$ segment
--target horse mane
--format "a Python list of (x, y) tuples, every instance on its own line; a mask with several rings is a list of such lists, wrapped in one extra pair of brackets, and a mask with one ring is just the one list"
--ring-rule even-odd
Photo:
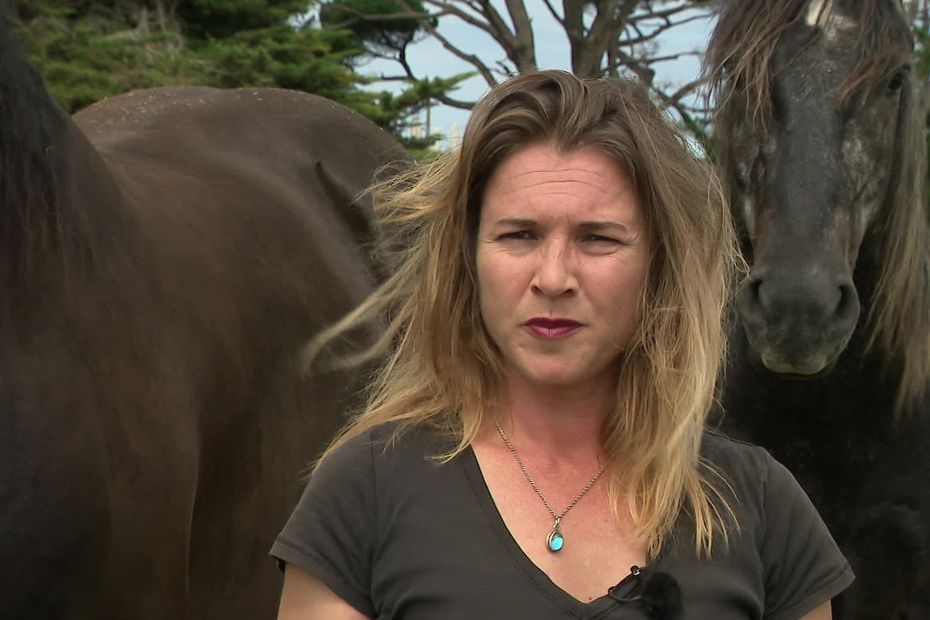
[[(879, 267), (867, 316), (866, 352), (876, 350), (884, 357), (891, 372), (900, 372), (895, 408), (896, 418), (911, 412), (930, 391), (930, 252), (924, 183), (926, 176), (926, 148), (920, 83), (907, 79), (900, 96), (895, 154), (886, 202), (877, 216), (879, 223), (876, 258)], [(765, 0), (761, 2), (732, 1), (723, 9), (707, 50), (704, 73), (709, 85), (708, 94), (717, 101), (718, 121), (722, 137), (726, 140), (728, 116), (727, 105), (730, 94), (737, 90), (747, 99), (748, 121), (764, 126), (770, 121), (775, 49), (782, 34), (800, 18), (809, 0)], [(913, 36), (897, 0), (835, 0), (827, 6), (839, 5), (844, 13), (857, 19), (860, 26), (857, 47), (858, 63), (844, 85), (842, 99), (845, 106), (882, 95), (887, 78), (900, 69), (900, 58), (912, 53)], [(829, 19), (828, 11), (820, 11), (819, 22)]]
[(67, 158), (66, 148), (67, 117), (52, 100), (39, 73), (28, 63), (15, 40), (8, 19), (0, 11), (0, 275), (7, 284), (25, 280), (39, 258), (60, 249), (67, 236), (60, 209), (67, 190), (62, 182)]
[(899, 110), (895, 154), (886, 202), (876, 217), (881, 219), (877, 258), (880, 266), (868, 319), (870, 329), (867, 350), (877, 348), (888, 360), (901, 359), (900, 363), (890, 365), (901, 372), (895, 410), (899, 416), (914, 408), (930, 392), (930, 252), (925, 189), (926, 169), (926, 147), (921, 85), (910, 79), (902, 89)]

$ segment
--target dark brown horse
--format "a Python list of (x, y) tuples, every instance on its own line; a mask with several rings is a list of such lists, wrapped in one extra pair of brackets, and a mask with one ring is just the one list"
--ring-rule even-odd
[(925, 169), (924, 114), (909, 25), (898, 0), (738, 0), (723, 9), (706, 58), (721, 105), (718, 116), (722, 169), (751, 273), (739, 293), (730, 364), (723, 396), (725, 430), (765, 446), (792, 470), (817, 505), (858, 576), (851, 589), (835, 602), (836, 618), (930, 618), (926, 597), (930, 580), (930, 324), (930, 260), (924, 187)]
[(24, 61), (5, 25), (0, 25), (0, 548), (0, 616), (7, 618), (272, 618), (281, 577), (266, 553), (299, 495), (306, 466), (339, 425), (355, 384), (348, 376), (319, 371), (304, 379), (298, 357), (307, 338), (359, 303), (378, 278), (364, 245), (372, 240), (371, 218), (354, 199), (380, 164), (405, 156), (391, 138), (367, 120), (329, 101), (306, 94), (276, 90), (161, 89), (131, 93), (96, 104), (71, 119), (51, 101), (37, 73)]

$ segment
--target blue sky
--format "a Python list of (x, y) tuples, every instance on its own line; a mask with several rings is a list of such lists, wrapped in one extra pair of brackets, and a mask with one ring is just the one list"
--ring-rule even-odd
[[(569, 69), (569, 48), (564, 32), (549, 14), (541, 0), (524, 0), (533, 21), (537, 60), (541, 68)], [(407, 56), (416, 75), (424, 77), (450, 76), (456, 73), (473, 70), (471, 66), (445, 50), (437, 40), (429, 37), (410, 48)], [(477, 55), (490, 65), (503, 57), (503, 52), (488, 35), (455, 19), (443, 18), (440, 22), (440, 32), (463, 50)], [(661, 54), (704, 50), (713, 23), (707, 21), (695, 21), (670, 30), (659, 41)], [(694, 78), (699, 70), (699, 60), (695, 58), (684, 58), (656, 65), (657, 79), (672, 84), (683, 84)], [(437, 105), (432, 111), (432, 129), (448, 134), (452, 124), (457, 123), (463, 128), (469, 112)], [(479, 98), (488, 88), (480, 76), (463, 83), (461, 88), (453, 94), (454, 98), (469, 100)], [(371, 75), (382, 73), (395, 75), (401, 72), (396, 63), (376, 61), (359, 68), (361, 73)], [(391, 88), (391, 83), (380, 83), (377, 88)]]

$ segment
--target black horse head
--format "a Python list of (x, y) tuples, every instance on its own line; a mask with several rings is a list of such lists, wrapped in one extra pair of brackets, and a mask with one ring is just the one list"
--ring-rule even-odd
[(737, 299), (739, 315), (754, 353), (771, 372), (811, 377), (830, 369), (848, 345), (858, 325), (869, 325), (864, 343), (877, 346), (903, 366), (902, 398), (907, 401), (923, 390), (927, 369), (926, 301), (926, 226), (922, 198), (924, 148), (919, 84), (913, 69), (913, 37), (898, 0), (768, 0), (732, 3), (722, 14), (708, 51), (708, 70), (720, 101), (719, 122), (722, 169), (744, 250), (753, 268)]

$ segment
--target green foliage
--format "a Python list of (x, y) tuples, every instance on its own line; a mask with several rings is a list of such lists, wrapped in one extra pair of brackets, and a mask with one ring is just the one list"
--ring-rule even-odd
[(140, 88), (170, 85), (196, 84), (227, 88), (247, 86), (279, 87), (307, 91), (344, 103), (397, 134), (404, 129), (405, 118), (423, 104), (414, 93), (398, 96), (362, 90), (370, 80), (354, 72), (353, 61), (364, 52), (364, 44), (353, 32), (320, 30), (305, 22), (312, 0), (17, 0), (12, 3), (11, 17), (24, 49), (45, 78), (51, 93), (64, 108), (72, 112), (105, 97)]
[(371, 47), (377, 52), (385, 50), (401, 50), (414, 41), (423, 34), (421, 21), (410, 14), (425, 14), (425, 10), (420, 0), (410, 0), (402, 3), (398, 0), (331, 0), (320, 5), (320, 21), (325, 28), (341, 28), (347, 30), (360, 40)]
[(176, 15), (186, 26), (185, 33), (190, 37), (196, 39), (220, 39), (234, 36), (239, 33), (285, 25), (292, 16), (306, 13), (311, 8), (312, 0), (182, 0), (177, 3)]
[(917, 58), (916, 71), (917, 75), (924, 79), (930, 74), (930, 31), (924, 28), (915, 28), (914, 32), (915, 36)]
[(298, 31), (286, 24), (258, 30), (242, 31), (221, 39), (191, 45), (191, 51), (202, 67), (201, 84), (222, 87), (255, 86), (278, 87), (312, 92), (339, 101), (347, 103), (357, 99), (359, 79), (344, 62), (347, 53), (333, 54), (328, 39), (332, 38), (332, 34), (313, 30)]
[(110, 33), (100, 20), (87, 16), (78, 21), (73, 21), (74, 9), (46, 6), (40, 4), (30, 20), (20, 22), (19, 37), (29, 57), (45, 78), (51, 93), (62, 106), (71, 111), (81, 108), (103, 97), (132, 89), (172, 83), (188, 83), (194, 68), (182, 52), (184, 44), (178, 35), (166, 32), (146, 34), (127, 31)]
[(473, 71), (454, 75), (447, 78), (434, 78), (415, 81), (400, 93), (382, 92), (378, 103), (386, 114), (394, 116), (395, 120), (388, 125), (395, 135), (401, 136), (401, 140), (405, 148), (421, 160), (428, 158), (429, 149), (441, 136), (432, 135), (421, 138), (411, 137), (411, 119), (422, 113), (427, 106), (436, 104), (436, 97), (454, 90), (461, 82), (474, 76)]

